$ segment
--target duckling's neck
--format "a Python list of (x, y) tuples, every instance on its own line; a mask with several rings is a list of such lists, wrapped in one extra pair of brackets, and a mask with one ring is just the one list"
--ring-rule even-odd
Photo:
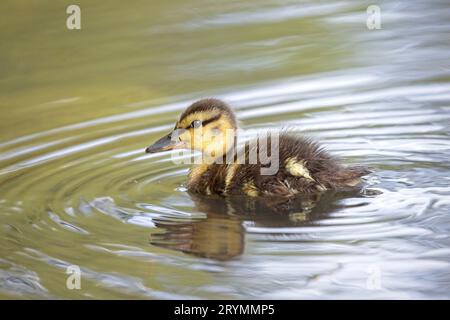
[(202, 154), (202, 159), (201, 163), (209, 165), (216, 164), (223, 164), (233, 162), (234, 156), (236, 152), (237, 141), (236, 130), (232, 130), (228, 131), (226, 135), (222, 135), (217, 138), (212, 140), (206, 147)]

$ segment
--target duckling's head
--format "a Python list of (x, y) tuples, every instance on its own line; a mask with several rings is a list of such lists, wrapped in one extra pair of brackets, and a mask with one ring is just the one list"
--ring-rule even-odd
[(234, 144), (234, 139), (237, 127), (237, 122), (233, 111), (221, 100), (209, 98), (200, 100), (192, 104), (182, 113), (171, 132), (157, 141), (146, 149), (146, 153), (152, 153), (176, 149), (190, 149), (200, 151), (212, 158), (216, 158), (225, 154)]

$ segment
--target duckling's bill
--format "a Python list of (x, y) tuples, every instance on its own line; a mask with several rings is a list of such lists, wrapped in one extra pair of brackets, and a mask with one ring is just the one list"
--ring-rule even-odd
[(158, 140), (153, 144), (146, 148), (145, 151), (147, 153), (153, 153), (172, 150), (174, 149), (178, 149), (185, 148), (185, 143), (179, 140), (174, 138), (173, 132), (172, 132), (167, 135), (163, 137)]

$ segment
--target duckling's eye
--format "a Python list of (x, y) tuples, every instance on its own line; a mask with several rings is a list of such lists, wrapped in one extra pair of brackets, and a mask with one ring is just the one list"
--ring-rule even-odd
[(203, 123), (199, 120), (195, 120), (191, 123), (190, 127), (193, 128), (199, 128), (202, 124)]

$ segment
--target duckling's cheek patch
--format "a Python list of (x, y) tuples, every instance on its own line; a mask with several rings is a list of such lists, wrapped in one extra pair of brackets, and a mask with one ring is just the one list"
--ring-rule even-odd
[(178, 129), (177, 134), (178, 134), (178, 138), (179, 140), (184, 142), (189, 143), (191, 142), (191, 136), (188, 130)]
[(298, 161), (297, 159), (293, 158), (288, 158), (285, 162), (285, 167), (286, 169), (291, 175), (305, 178), (312, 181), (316, 181), (311, 177), (309, 170), (306, 167), (304, 162), (302, 161)]
[(257, 197), (259, 193), (258, 190), (251, 180), (250, 182), (245, 182), (242, 187), (242, 191), (247, 195), (253, 197)]

